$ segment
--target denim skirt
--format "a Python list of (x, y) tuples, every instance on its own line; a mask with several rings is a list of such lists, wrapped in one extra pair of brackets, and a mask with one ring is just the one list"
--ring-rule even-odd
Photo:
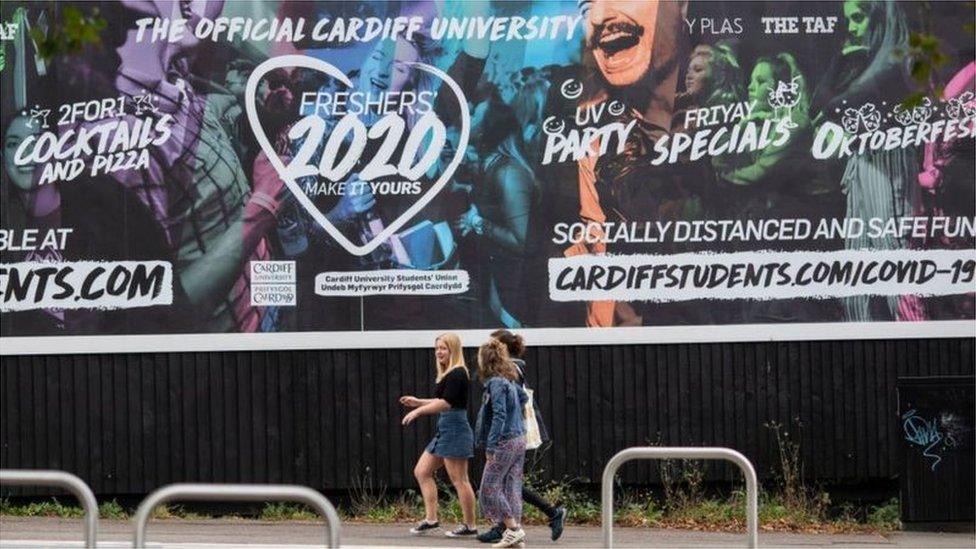
[(437, 423), (436, 432), (433, 438), (427, 446), (426, 451), (438, 457), (445, 458), (469, 458), (473, 457), (474, 440), (473, 431), (468, 419), (467, 410), (461, 409), (453, 409), (439, 414)]

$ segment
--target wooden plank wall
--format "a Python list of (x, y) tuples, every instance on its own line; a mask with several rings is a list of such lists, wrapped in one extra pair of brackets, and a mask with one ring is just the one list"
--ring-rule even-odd
[[(433, 431), (432, 419), (403, 429), (397, 396), (432, 392), (432, 352), (424, 350), (362, 350), (10, 357), (0, 357), (0, 414), (0, 461), (5, 468), (53, 468), (71, 471), (86, 480), (97, 494), (143, 494), (168, 482), (189, 481), (300, 483), (324, 490), (350, 489), (359, 478), (392, 488), (413, 486), (412, 466)], [(858, 483), (893, 478), (899, 471), (900, 426), (896, 413), (896, 380), (899, 376), (966, 375), (974, 374), (974, 339), (550, 347), (530, 349), (527, 360), (545, 419), (556, 441), (539, 462), (545, 478), (599, 482), (602, 466), (615, 451), (633, 445), (715, 445), (736, 448), (752, 459), (763, 478), (774, 472), (778, 458), (775, 438), (768, 424), (779, 423), (801, 446), (806, 475), (825, 483)], [(657, 467), (634, 463), (622, 469), (625, 483), (656, 482)], [(711, 479), (736, 478), (727, 466), (709, 466)], [(472, 387), (472, 422), (479, 389)]]

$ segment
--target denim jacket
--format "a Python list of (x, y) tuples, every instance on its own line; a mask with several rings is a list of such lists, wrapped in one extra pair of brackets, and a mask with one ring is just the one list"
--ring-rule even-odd
[(481, 407), (478, 413), (476, 424), (476, 445), (484, 448), (488, 454), (494, 454), (500, 441), (522, 436), (525, 432), (523, 421), (523, 407), (528, 401), (528, 396), (522, 388), (513, 382), (497, 376), (488, 379), (485, 384)]

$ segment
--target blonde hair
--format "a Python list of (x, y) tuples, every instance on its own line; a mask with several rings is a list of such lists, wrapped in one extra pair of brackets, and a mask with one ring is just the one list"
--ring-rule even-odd
[(435, 348), (438, 341), (443, 341), (449, 351), (449, 357), (447, 366), (443, 366), (435, 359), (435, 364), (437, 372), (436, 382), (440, 382), (449, 372), (456, 368), (462, 368), (466, 375), (470, 376), (464, 358), (462, 345), (460, 337), (456, 333), (449, 332), (440, 335), (435, 340)]
[(478, 366), (479, 376), (482, 382), (491, 377), (498, 376), (513, 381), (517, 379), (517, 371), (515, 365), (511, 360), (506, 345), (497, 339), (492, 338), (479, 348), (478, 357)]

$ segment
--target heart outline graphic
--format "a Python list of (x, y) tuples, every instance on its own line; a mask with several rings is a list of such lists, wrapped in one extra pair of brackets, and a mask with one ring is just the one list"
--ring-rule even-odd
[(286, 167), (273, 147), (260, 123), (256, 107), (256, 92), (258, 84), (263, 76), (275, 68), (298, 67), (321, 71), (353, 89), (353, 83), (340, 69), (325, 61), (311, 56), (293, 54), (268, 58), (253, 70), (248, 80), (245, 91), (245, 107), (250, 125), (261, 148), (281, 178), (297, 200), (320, 226), (352, 255), (364, 256), (372, 252), (407, 223), (429, 203), (447, 184), (462, 160), (467, 147), (470, 128), (470, 117), (465, 96), (456, 82), (440, 69), (423, 63), (411, 62), (407, 63), (440, 78), (454, 94), (460, 108), (461, 124), (455, 156), (430, 188), (413, 204), (367, 243), (358, 245), (349, 240), (336, 226), (332, 224), (304, 192), (292, 176), (287, 173)]

